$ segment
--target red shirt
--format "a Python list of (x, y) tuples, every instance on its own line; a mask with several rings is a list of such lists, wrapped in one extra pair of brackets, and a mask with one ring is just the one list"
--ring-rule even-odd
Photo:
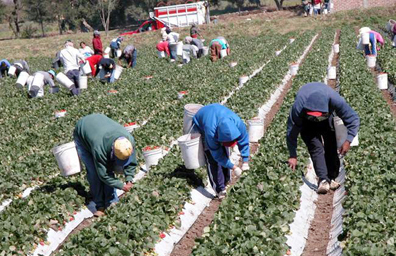
[(163, 42), (158, 43), (156, 47), (158, 51), (165, 51), (168, 56), (170, 55), (169, 48), (169, 43), (167, 41), (163, 41)]
[(101, 40), (100, 35), (95, 35), (92, 41), (94, 52), (94, 54), (102, 55), (103, 54), (103, 50), (102, 50), (103, 48)]
[(317, 4), (321, 4), (321, 0), (314, 0), (314, 4), (317, 5)]
[(87, 58), (86, 60), (88, 61), (92, 71), (92, 76), (96, 76), (96, 67), (102, 58), (102, 56), (100, 55), (94, 55), (92, 56)]

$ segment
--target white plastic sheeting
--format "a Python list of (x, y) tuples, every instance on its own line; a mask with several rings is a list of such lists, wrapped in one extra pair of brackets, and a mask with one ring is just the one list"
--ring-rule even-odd
[[(329, 70), (332, 66), (332, 61), (334, 57), (335, 54), (333, 45), (336, 44), (337, 31), (334, 36), (334, 42), (332, 46), (330, 54), (328, 58), (328, 68)], [(328, 80), (328, 74), (326, 71), (326, 75), (324, 79), (324, 83), (327, 84)]]

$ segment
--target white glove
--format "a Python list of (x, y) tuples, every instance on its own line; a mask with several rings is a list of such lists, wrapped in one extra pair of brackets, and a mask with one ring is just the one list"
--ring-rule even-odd
[(241, 176), (242, 172), (242, 170), (238, 167), (237, 167), (234, 169), (233, 170), (236, 176), (239, 176), (237, 177)]
[(250, 168), (248, 163), (246, 162), (244, 162), (242, 166), (242, 170), (245, 171), (249, 170)]

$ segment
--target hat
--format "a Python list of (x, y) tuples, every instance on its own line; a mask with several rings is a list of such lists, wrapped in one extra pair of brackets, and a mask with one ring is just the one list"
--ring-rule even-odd
[(131, 156), (133, 152), (133, 147), (131, 143), (127, 138), (123, 137), (120, 137), (115, 140), (113, 145), (114, 155), (115, 155), (117, 164), (120, 165), (124, 166), (130, 163), (131, 161)]
[(166, 32), (167, 34), (171, 33), (171, 29), (170, 28), (166, 28)]
[(48, 73), (52, 75), (54, 78), (56, 75), (55, 71), (51, 70), (49, 70)]
[(100, 32), (97, 30), (96, 29), (93, 33), (95, 34), (93, 35), (100, 35)]

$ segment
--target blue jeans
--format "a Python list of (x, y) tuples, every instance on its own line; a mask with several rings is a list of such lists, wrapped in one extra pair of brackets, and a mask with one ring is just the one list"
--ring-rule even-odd
[[(213, 157), (210, 152), (210, 150), (207, 150), (203, 153), (205, 153), (205, 157), (207, 162), (207, 170), (209, 178), (210, 183), (213, 189), (218, 193), (224, 190), (227, 184), (227, 183), (231, 181), (231, 170), (222, 166), (216, 162), (216, 161)], [(224, 147), (223, 146), (224, 153), (227, 154), (226, 152), (226, 148)]]
[(80, 94), (79, 83), (80, 72), (77, 68), (76, 70), (69, 70), (66, 74), (66, 75), (74, 84), (74, 88), (71, 89), (71, 93), (74, 95), (78, 95)]
[(132, 56), (132, 63), (131, 67), (134, 68), (136, 66), (137, 54), (137, 50), (135, 49)]
[(74, 140), (79, 157), (84, 164), (87, 170), (87, 179), (90, 185), (90, 190), (93, 197), (93, 201), (94, 201), (96, 205), (96, 209), (103, 208), (107, 208), (111, 203), (119, 201), (115, 188), (109, 186), (102, 181), (100, 179), (97, 173), (92, 155), (84, 146), (79, 137), (74, 133)]
[(170, 58), (176, 60), (177, 60), (177, 45), (171, 45), (169, 46), (170, 54)]
[(370, 40), (371, 48), (370, 45), (364, 45), (365, 53), (367, 55), (371, 55), (369, 54), (376, 55), (377, 55), (376, 42), (375, 34), (374, 33), (370, 33)]

